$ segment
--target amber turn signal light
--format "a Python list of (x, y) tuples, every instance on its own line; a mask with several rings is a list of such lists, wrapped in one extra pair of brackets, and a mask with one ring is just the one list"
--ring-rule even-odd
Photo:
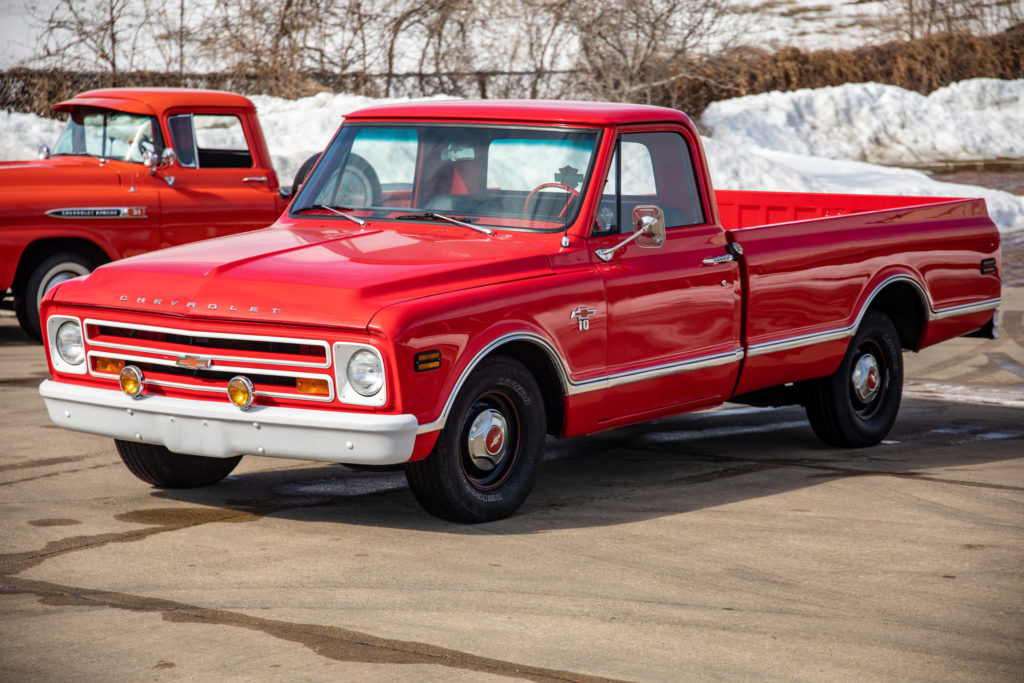
[(254, 387), (251, 381), (247, 378), (243, 376), (236, 376), (229, 381), (227, 389), (229, 400), (244, 411), (252, 405), (255, 395)]
[(421, 372), (441, 368), (441, 353), (438, 349), (430, 351), (417, 353), (414, 358), (414, 368), (416, 372)]
[(122, 359), (117, 359), (105, 357), (94, 357), (93, 360), (94, 371), (109, 374), (119, 374), (125, 368), (125, 361)]
[(127, 395), (133, 398), (140, 398), (143, 392), (145, 382), (144, 377), (140, 369), (130, 365), (125, 367), (120, 371), (119, 380), (122, 391)]
[(296, 389), (299, 394), (309, 395), (330, 396), (330, 391), (328, 381), (324, 379), (317, 379), (300, 377), (296, 379)]

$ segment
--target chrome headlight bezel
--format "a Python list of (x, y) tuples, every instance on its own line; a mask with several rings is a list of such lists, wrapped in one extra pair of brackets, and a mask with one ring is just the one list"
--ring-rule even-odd
[[(338, 400), (346, 404), (379, 407), (387, 403), (387, 391), (386, 368), (382, 354), (374, 347), (364, 344), (339, 343), (333, 345)], [(379, 377), (379, 387), (368, 386), (357, 378), (351, 376), (353, 359), (366, 363), (367, 353), (372, 359), (372, 365), (376, 366)]]
[[(82, 375), (88, 374), (87, 354), (85, 347), (83, 325), (81, 319), (70, 316), (52, 316), (46, 320), (46, 337), (52, 365), (57, 372)], [(68, 348), (69, 343), (73, 348), (76, 344), (79, 350), (77, 354), (70, 352)], [(77, 329), (77, 342), (73, 338)]]

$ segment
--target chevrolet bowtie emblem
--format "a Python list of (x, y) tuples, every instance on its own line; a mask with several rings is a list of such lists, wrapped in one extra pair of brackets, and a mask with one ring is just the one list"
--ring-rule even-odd
[(179, 356), (176, 361), (177, 366), (193, 370), (207, 369), (213, 365), (212, 360), (207, 358), (203, 358), (196, 356)]
[(571, 319), (576, 319), (578, 323), (578, 331), (584, 331), (589, 330), (589, 321), (590, 317), (596, 314), (596, 310), (585, 306), (580, 306), (571, 313)]

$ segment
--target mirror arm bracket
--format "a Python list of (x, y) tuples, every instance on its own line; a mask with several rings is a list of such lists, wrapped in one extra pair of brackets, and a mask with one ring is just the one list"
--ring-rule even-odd
[(612, 247), (596, 250), (595, 253), (603, 262), (609, 262), (615, 252), (632, 242), (642, 235), (650, 233), (650, 225), (647, 221), (653, 222), (653, 219), (649, 217), (644, 217), (645, 225), (627, 238)]
[[(656, 207), (640, 206), (635, 209), (633, 217), (636, 226), (632, 235), (611, 247), (594, 251), (598, 258), (604, 262), (608, 262), (616, 252), (644, 235), (654, 235), (654, 244), (649, 246), (661, 246), (664, 240), (664, 218), (661, 210)], [(638, 215), (641, 211), (653, 209), (657, 216), (649, 215)], [(647, 245), (641, 244), (642, 247)]]

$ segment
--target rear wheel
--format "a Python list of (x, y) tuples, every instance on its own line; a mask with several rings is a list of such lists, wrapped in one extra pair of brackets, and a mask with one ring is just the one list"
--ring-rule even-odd
[(887, 436), (895, 421), (900, 406), (903, 380), (902, 352), (897, 331), (888, 317), (878, 311), (868, 311), (851, 342), (838, 370), (832, 375), (817, 381), (811, 386), (806, 407), (807, 414), (813, 429), (820, 439), (831, 445), (843, 447), (863, 447), (875, 445)]
[(37, 340), (41, 340), (42, 336), (39, 314), (39, 307), (47, 291), (58, 284), (74, 277), (87, 274), (96, 266), (91, 260), (76, 252), (66, 251), (54, 254), (46, 258), (31, 271), (24, 291), (15, 298), (15, 310), (20, 325), (27, 334)]
[(226, 458), (215, 458), (173, 453), (163, 446), (119, 440), (115, 440), (115, 446), (123, 462), (134, 475), (143, 481), (162, 488), (191, 488), (209, 485), (219, 482), (231, 473), (240, 461), (242, 456)]
[(427, 511), (441, 518), (464, 523), (479, 523), (507, 517), (520, 507), (533, 488), (543, 457), (543, 443), (545, 431), (545, 413), (540, 389), (531, 373), (517, 360), (505, 357), (495, 357), (486, 360), (473, 372), (460, 392), (432, 453), (426, 459), (406, 464), (406, 475), (412, 492)]

